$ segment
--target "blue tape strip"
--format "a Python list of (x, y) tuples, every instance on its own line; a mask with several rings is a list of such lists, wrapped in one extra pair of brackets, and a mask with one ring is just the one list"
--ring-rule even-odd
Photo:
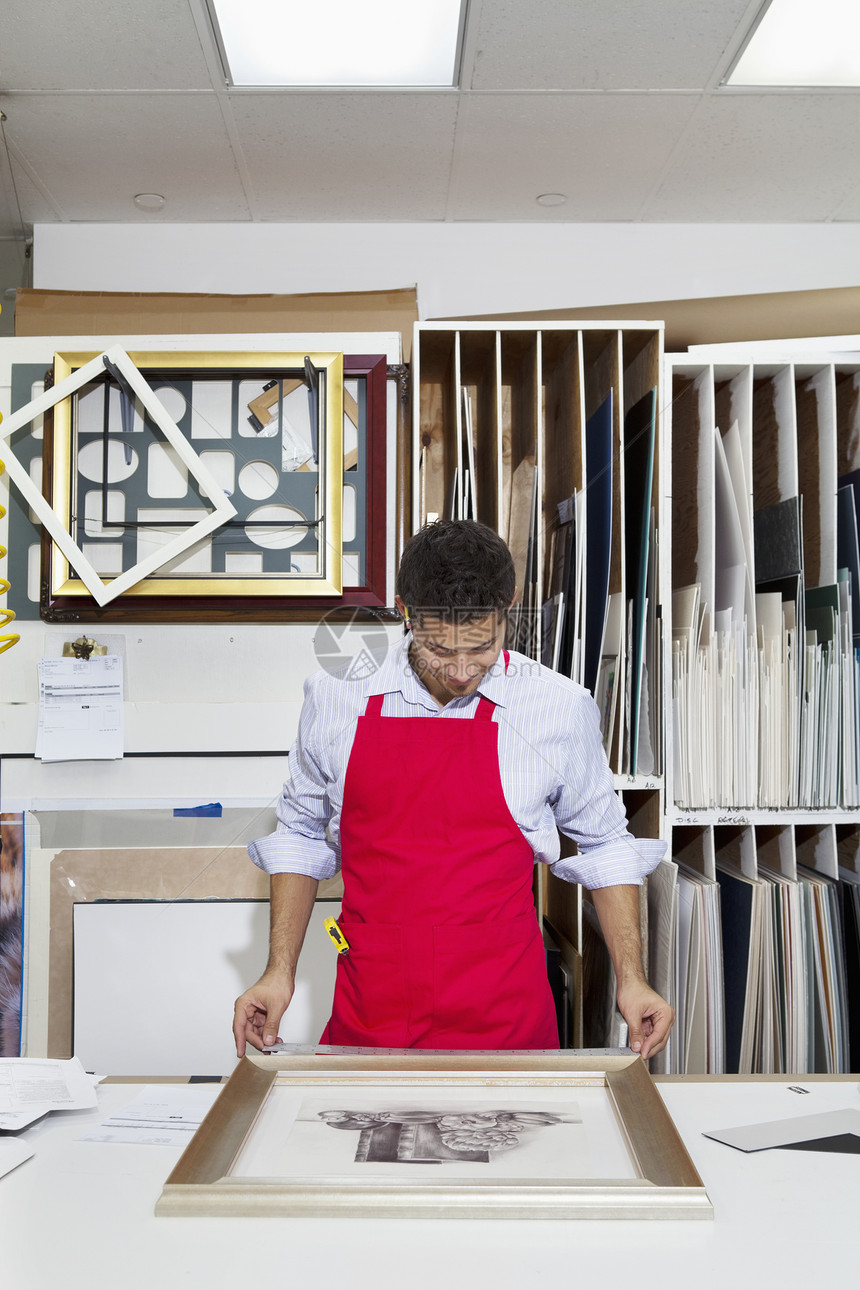
[(210, 804), (189, 808), (174, 808), (173, 813), (174, 817), (207, 817), (220, 818), (222, 814), (222, 807), (220, 803), (210, 803)]

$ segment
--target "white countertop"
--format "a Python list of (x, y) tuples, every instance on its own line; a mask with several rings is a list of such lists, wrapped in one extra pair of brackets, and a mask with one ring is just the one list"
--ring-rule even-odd
[(209, 1218), (154, 1218), (154, 1204), (182, 1148), (79, 1142), (81, 1134), (139, 1093), (139, 1085), (101, 1084), (97, 1111), (55, 1113), (19, 1135), (36, 1154), (0, 1181), (0, 1274), (9, 1290), (97, 1290), (115, 1285), (123, 1290), (170, 1290), (174, 1287), (232, 1287), (257, 1277), (287, 1287), (337, 1286), (338, 1290), (453, 1289), (462, 1286), (508, 1290), (573, 1283), (585, 1290), (610, 1290), (637, 1282), (667, 1290), (742, 1290), (746, 1287), (806, 1290), (853, 1284), (860, 1256), (860, 1156), (775, 1149), (747, 1155), (702, 1136), (702, 1131), (860, 1105), (860, 1085), (855, 1078), (829, 1081), (794, 1079), (808, 1094), (790, 1092), (790, 1081), (658, 1081), (659, 1088), (713, 1201), (715, 1221), (551, 1221)]

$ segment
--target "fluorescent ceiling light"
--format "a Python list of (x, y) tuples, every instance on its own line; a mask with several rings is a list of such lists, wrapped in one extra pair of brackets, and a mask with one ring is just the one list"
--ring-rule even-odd
[(781, 0), (772, 0), (724, 84), (731, 86), (860, 86), (860, 5), (856, 0)]
[(452, 87), (456, 82), (462, 0), (210, 0), (231, 84), (236, 86), (411, 87)]

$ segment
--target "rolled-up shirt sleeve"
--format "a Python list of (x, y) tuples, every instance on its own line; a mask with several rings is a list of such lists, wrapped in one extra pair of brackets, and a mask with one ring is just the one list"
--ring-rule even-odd
[(332, 808), (328, 793), (328, 775), (314, 737), (320, 728), (315, 689), (315, 677), (309, 677), (304, 686), (304, 701), (296, 739), (290, 751), (287, 778), (277, 805), (278, 825), (276, 831), (249, 844), (248, 851), (253, 862), (268, 873), (298, 873), (321, 879), (333, 877), (339, 871), (339, 857), (327, 834), (327, 828), (332, 816)]
[(623, 884), (640, 885), (645, 877), (656, 868), (666, 851), (666, 843), (655, 839), (637, 839), (629, 832), (624, 807), (614, 788), (612, 776), (603, 748), (597, 706), (590, 695), (583, 694), (575, 707), (574, 722), (567, 740), (568, 760), (564, 781), (552, 806), (558, 828), (577, 843), (577, 855), (556, 860), (550, 867), (554, 874), (565, 881), (578, 883), (590, 889)]

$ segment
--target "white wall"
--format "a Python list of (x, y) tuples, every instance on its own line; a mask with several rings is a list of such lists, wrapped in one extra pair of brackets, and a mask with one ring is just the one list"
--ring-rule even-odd
[(35, 286), (52, 289), (239, 293), (357, 291), (418, 285), (421, 318), (575, 307), (617, 303), (860, 285), (860, 224), (771, 225), (539, 224), (247, 224), (42, 225), (35, 228)]

